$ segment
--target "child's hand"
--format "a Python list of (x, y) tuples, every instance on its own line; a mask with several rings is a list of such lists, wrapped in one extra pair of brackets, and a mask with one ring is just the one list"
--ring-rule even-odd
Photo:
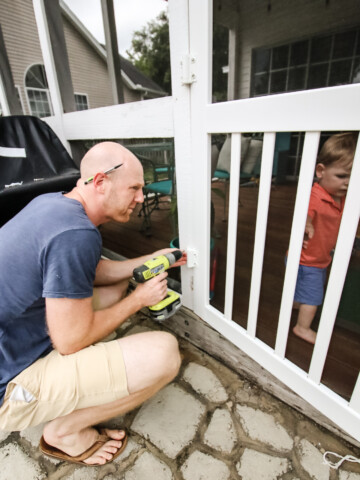
[(309, 240), (313, 238), (314, 234), (315, 231), (311, 221), (307, 221), (305, 228), (305, 231), (303, 243), (303, 249), (307, 249)]

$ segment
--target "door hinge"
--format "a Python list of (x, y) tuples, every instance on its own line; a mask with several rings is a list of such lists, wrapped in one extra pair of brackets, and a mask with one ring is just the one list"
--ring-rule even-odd
[(189, 54), (187, 54), (182, 57), (181, 62), (181, 73), (182, 71), (181, 80), (183, 85), (190, 85), (196, 81), (196, 76), (194, 72), (194, 68), (196, 60), (195, 57)]
[(192, 248), (188, 248), (187, 251), (187, 267), (189, 268), (193, 268), (197, 266), (198, 264), (198, 251)]

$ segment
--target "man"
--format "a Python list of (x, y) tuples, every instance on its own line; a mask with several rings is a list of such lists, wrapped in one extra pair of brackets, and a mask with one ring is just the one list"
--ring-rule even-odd
[[(166, 296), (167, 284), (165, 272), (140, 285), (129, 295), (125, 296), (132, 270), (154, 256), (171, 251), (165, 249), (140, 258), (119, 262), (101, 259), (101, 238), (96, 226), (109, 221), (127, 222), (137, 203), (143, 202), (143, 170), (141, 164), (133, 154), (117, 143), (103, 142), (90, 149), (81, 162), (81, 177), (72, 192), (42, 195), (34, 200), (0, 230), (0, 429), (14, 431), (46, 422), (41, 443), (42, 452), (61, 459), (91, 465), (101, 465), (115, 458), (127, 444), (124, 430), (103, 429), (99, 431), (92, 426), (129, 411), (145, 401), (175, 377), (181, 364), (177, 342), (173, 336), (165, 332), (147, 332), (108, 342), (100, 342), (131, 315), (143, 307), (155, 304)], [(186, 264), (185, 254), (174, 266)]]

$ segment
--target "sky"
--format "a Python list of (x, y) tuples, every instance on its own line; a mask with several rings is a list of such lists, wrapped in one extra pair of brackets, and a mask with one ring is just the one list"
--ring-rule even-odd
[[(135, 31), (140, 30), (150, 21), (155, 19), (161, 11), (167, 10), (167, 2), (164, 0), (113, 0), (117, 30), (119, 52), (126, 57), (126, 50), (130, 48), (133, 34)], [(105, 43), (102, 17), (101, 4), (101, 0), (63, 0), (99, 42)]]

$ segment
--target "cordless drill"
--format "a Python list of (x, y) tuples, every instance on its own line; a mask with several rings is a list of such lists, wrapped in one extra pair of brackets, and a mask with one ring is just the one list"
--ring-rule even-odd
[[(179, 249), (175, 251), (152, 258), (154, 259), (149, 260), (139, 267), (138, 267), (133, 270), (133, 275), (136, 282), (143, 283), (166, 270), (178, 260), (182, 257), (182, 253)], [(149, 309), (152, 318), (159, 321), (165, 320), (174, 314), (181, 306), (181, 298), (179, 294), (172, 290), (168, 290), (165, 298), (154, 306), (150, 306)]]

